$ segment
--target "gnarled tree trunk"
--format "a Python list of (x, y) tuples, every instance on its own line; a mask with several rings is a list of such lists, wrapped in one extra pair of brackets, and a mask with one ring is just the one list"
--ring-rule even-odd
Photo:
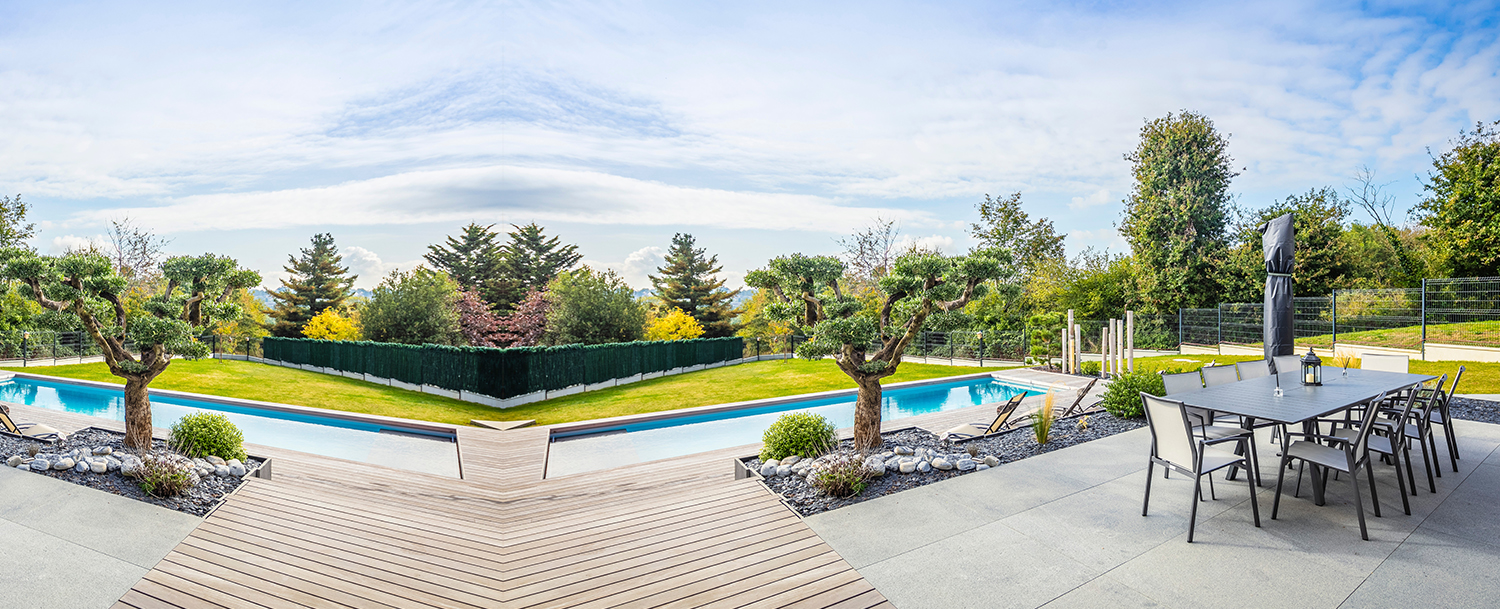
[(854, 441), (856, 449), (863, 451), (881, 447), (883, 443), (880, 430), (881, 426), (882, 387), (880, 377), (876, 375), (852, 375), (858, 386), (858, 391), (855, 412)]
[(127, 381), (124, 389), (126, 434), (123, 442), (126, 447), (141, 450), (150, 450), (152, 439), (152, 417), (148, 391), (148, 380), (127, 377)]

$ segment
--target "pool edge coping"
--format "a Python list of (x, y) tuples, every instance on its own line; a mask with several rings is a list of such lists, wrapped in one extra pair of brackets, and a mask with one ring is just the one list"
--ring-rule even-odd
[[(148, 388), (148, 395), (182, 399), (282, 412), (349, 421), (396, 426), (437, 433), (451, 435), (453, 441), (457, 443), (457, 434), (459, 426), (440, 423), (303, 406), (162, 389)], [(12, 372), (13, 378), (25, 378), (119, 391), (123, 391), (123, 385), (21, 372)]]
[[(562, 423), (548, 426), (549, 434), (549, 444), (560, 433), (572, 435), (593, 430), (637, 423), (778, 405), (795, 402), (853, 395), (857, 395), (859, 388), (851, 388), (719, 404), (615, 417), (568, 423)], [(974, 380), (987, 377), (1011, 384), (1046, 389), (1064, 389), (1068, 387), (1060, 383), (1044, 386), (1028, 380), (1000, 377), (1006, 370), (993, 371), (909, 381), (882, 386), (882, 390), (901, 389)]]

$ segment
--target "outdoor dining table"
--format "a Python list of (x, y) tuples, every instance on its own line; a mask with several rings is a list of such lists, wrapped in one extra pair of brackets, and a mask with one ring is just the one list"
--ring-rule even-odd
[[(1393, 392), (1437, 378), (1431, 375), (1324, 367), (1322, 385), (1302, 385), (1298, 371), (1235, 382), (1169, 396), (1189, 406), (1243, 417), (1245, 427), (1251, 427), (1259, 421), (1269, 421), (1287, 425), (1304, 424), (1304, 429), (1317, 419), (1375, 399), (1384, 393)], [(1314, 488), (1316, 504), (1323, 504), (1323, 489), (1314, 475)], [(1279, 397), (1274, 394), (1278, 383), (1283, 393)], [(1232, 480), (1236, 470), (1231, 469), (1227, 475)]]

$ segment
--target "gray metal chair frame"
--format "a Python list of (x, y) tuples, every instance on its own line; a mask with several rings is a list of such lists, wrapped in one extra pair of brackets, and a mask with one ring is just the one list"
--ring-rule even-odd
[[(1209, 476), (1210, 496), (1214, 498), (1212, 472), (1232, 466), (1248, 468), (1252, 465), (1246, 457), (1210, 447), (1216, 444), (1234, 442), (1253, 444), (1250, 437), (1243, 435), (1210, 440), (1193, 437), (1192, 428), (1184, 405), (1180, 402), (1140, 393), (1152, 436), (1152, 446), (1148, 464), (1142, 516), (1148, 516), (1150, 495), (1154, 466), (1161, 464), (1167, 471), (1175, 470), (1195, 479), (1187, 543), (1193, 542), (1195, 532), (1197, 507), (1202, 498), (1202, 478)], [(1254, 476), (1245, 476), (1249, 490), (1255, 526), (1261, 527)]]
[[(1305, 436), (1310, 439), (1290, 442), (1283, 452), (1278, 475), (1277, 487), (1271, 519), (1275, 520), (1278, 515), (1285, 474), (1292, 460), (1299, 460), (1311, 466), (1314, 483), (1320, 489), (1326, 487), (1327, 471), (1331, 470), (1349, 474), (1362, 540), (1369, 540), (1357, 472), (1363, 465), (1369, 485), (1375, 514), (1379, 516), (1378, 493), (1369, 456), (1369, 438), (1374, 426), (1377, 408), (1365, 408), (1359, 424), (1359, 432), (1353, 439), (1337, 439), (1337, 447), (1324, 445), (1316, 441), (1327, 437), (1314, 434), (1289, 434)], [(1386, 397), (1382, 395), (1371, 403), (1376, 405)]]
[(1240, 362), (1235, 365), (1240, 379), (1243, 380), (1266, 377), (1270, 375), (1270, 364), (1265, 360), (1254, 360), (1252, 361)]
[[(1369, 450), (1392, 459), (1405, 514), (1411, 515), (1409, 501), (1407, 497), (1408, 481), (1412, 479), (1412, 469), (1409, 450), (1409, 438), (1404, 434), (1390, 433), (1390, 428), (1377, 422), (1373, 434), (1368, 439)], [(1404, 406), (1397, 417), (1403, 420), (1409, 417), (1417, 401), (1417, 393), (1410, 392)], [(1339, 438), (1345, 441), (1353, 441), (1357, 439), (1358, 431), (1350, 428), (1332, 430), (1331, 438)], [(1298, 486), (1293, 497), (1299, 496), (1302, 471), (1299, 470)], [(1379, 505), (1375, 504), (1375, 516), (1380, 517)], [(1406, 473), (1402, 475), (1403, 454)], [(1329, 422), (1340, 423), (1335, 420)]]
[(1205, 387), (1211, 387), (1223, 385), (1239, 381), (1240, 380), (1236, 366), (1227, 364), (1220, 366), (1206, 366), (1200, 369), (1205, 382)]
[[(1219, 418), (1216, 412), (1206, 409), (1189, 406), (1184, 406), (1184, 411), (1190, 422), (1193, 432), (1204, 440), (1216, 440), (1244, 435), (1250, 438), (1248, 454), (1256, 468), (1251, 470), (1258, 474), (1258, 457), (1253, 440), (1253, 430), (1242, 425), (1242, 421), (1236, 417), (1232, 418)], [(1162, 375), (1163, 384), (1168, 396), (1177, 395), (1202, 389), (1201, 377), (1198, 371)], [(1169, 478), (1170, 468), (1164, 471), (1164, 478)]]
[(1466, 366), (1460, 366), (1449, 388), (1445, 391), (1439, 388), (1439, 396), (1440, 402), (1439, 407), (1429, 418), (1429, 425), (1442, 425), (1449, 453), (1451, 465), (1454, 472), (1458, 471), (1456, 460), (1460, 459), (1452, 417), (1450, 411), (1450, 401), (1456, 394), (1459, 381), (1466, 371)]
[(1279, 356), (1273, 356), (1272, 361), (1278, 374), (1300, 371), (1300, 357), (1295, 355), (1281, 355)]

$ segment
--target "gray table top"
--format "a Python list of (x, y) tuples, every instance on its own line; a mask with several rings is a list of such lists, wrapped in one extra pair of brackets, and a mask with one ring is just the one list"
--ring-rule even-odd
[(1324, 367), (1323, 386), (1302, 386), (1296, 371), (1279, 375), (1283, 396), (1274, 396), (1277, 378), (1272, 376), (1248, 380), (1167, 396), (1190, 406), (1257, 419), (1290, 424), (1328, 415), (1375, 398), (1385, 392), (1393, 392), (1437, 377), (1429, 375), (1350, 369), (1347, 377), (1342, 376), (1340, 368)]

